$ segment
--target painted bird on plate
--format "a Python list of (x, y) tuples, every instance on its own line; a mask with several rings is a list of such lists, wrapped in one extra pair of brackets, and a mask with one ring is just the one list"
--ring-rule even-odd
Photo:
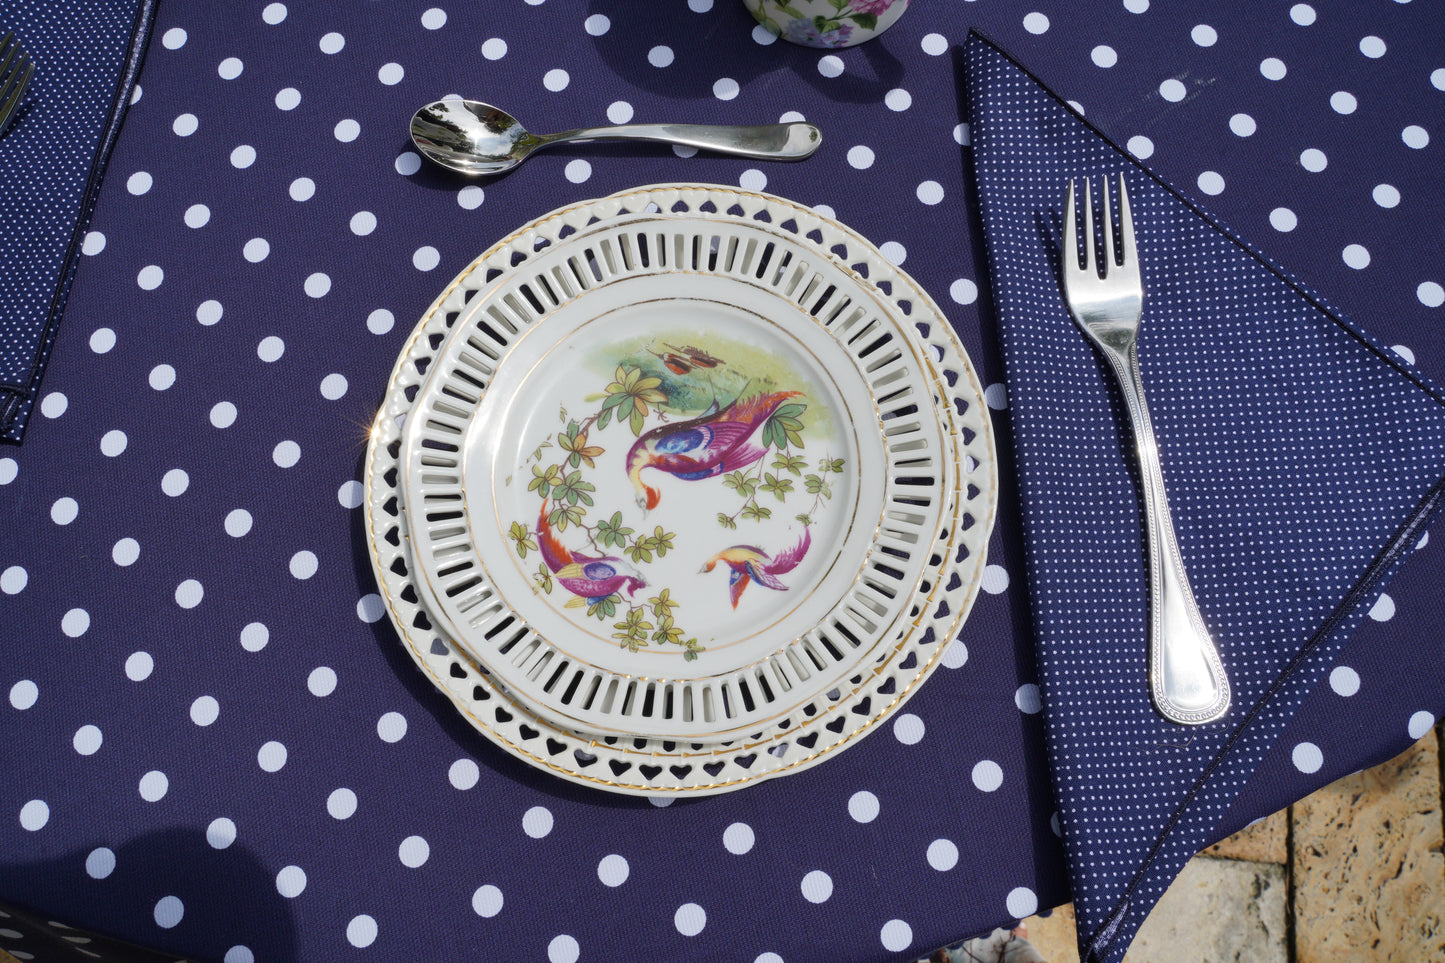
[(750, 466), (763, 457), (766, 450), (750, 443), (750, 438), (785, 401), (801, 393), (794, 391), (755, 394), (745, 399), (738, 399), (719, 410), (716, 401), (698, 417), (677, 423), (661, 425), (643, 433), (632, 446), (627, 457), (628, 476), (634, 488), (637, 505), (646, 510), (654, 509), (661, 499), (661, 492), (642, 481), (643, 469), (652, 468), (686, 481), (705, 479)]
[(548, 521), (547, 504), (544, 500), (538, 521), (538, 542), (543, 560), (560, 585), (573, 595), (563, 606), (573, 608), (594, 603), (617, 593), (625, 593), (629, 599), (636, 590), (646, 587), (646, 583), (635, 569), (620, 558), (609, 556), (590, 556), (571, 551), (557, 539)]
[(795, 545), (774, 557), (753, 546), (742, 545), (729, 547), (708, 560), (701, 569), (702, 573), (712, 572), (717, 563), (723, 563), (729, 567), (729, 591), (732, 607), (736, 609), (746, 587), (754, 581), (772, 590), (785, 591), (789, 588), (778, 577), (792, 571), (804, 558), (811, 545), (809, 529), (805, 527), (801, 538)]

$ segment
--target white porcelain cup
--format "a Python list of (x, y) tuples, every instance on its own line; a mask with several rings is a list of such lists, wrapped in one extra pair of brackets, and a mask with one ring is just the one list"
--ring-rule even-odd
[(771, 32), (789, 42), (816, 48), (842, 48), (854, 46), (876, 37), (899, 19), (907, 9), (910, 0), (742, 0), (757, 21)]

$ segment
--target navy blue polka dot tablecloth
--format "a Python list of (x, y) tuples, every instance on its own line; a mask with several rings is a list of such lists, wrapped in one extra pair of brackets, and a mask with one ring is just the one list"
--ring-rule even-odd
[[(1445, 711), (1440, 544), (1404, 521), (1425, 499), (1432, 380), (1445, 374), (1445, 198), (1438, 175), (1445, 134), (1445, 12), (1437, 1), (1308, 4), (919, 0), (882, 38), (851, 50), (815, 51), (773, 40), (734, 0), (495, 0), (487, 1), (161, 0), (92, 216), (77, 237), (78, 263), (21, 446), (0, 448), (0, 619), (5, 641), (0, 724), (8, 771), (0, 789), (0, 948), (33, 960), (76, 959), (73, 928), (187, 958), (234, 963), (293, 960), (902, 960), (1074, 898), (1100, 958), (1114, 959), (1183, 856), (1333, 779), (1401, 751)], [(383, 615), (365, 548), (360, 481), (368, 430), (404, 339), (446, 282), (501, 236), (557, 206), (653, 182), (736, 184), (820, 207), (872, 240), (941, 303), (982, 375), (1003, 458), (1003, 499), (978, 602), (939, 670), (897, 716), (846, 753), (801, 773), (708, 799), (652, 800), (607, 795), (544, 775), (494, 748), (418, 673)], [(1078, 691), (1122, 692), (1136, 665), (1119, 646), (1139, 554), (1122, 546), (1137, 523), (1119, 416), (1085, 341), (1046, 326), (1049, 264), (1013, 259), (1008, 245), (1056, 255), (1057, 208), (1023, 209), (1022, 183), (1094, 163), (1129, 172), (1145, 253), (1162, 269), (1187, 254), (1148, 246), (1172, 236), (1219, 255), (1219, 273), (1201, 289), (1151, 274), (1151, 297), (1179, 321), (1146, 326), (1145, 372), (1240, 364), (1264, 381), (1149, 381), (1179, 531), (1239, 690), (1235, 717), (1260, 707), (1242, 736), (1164, 731), (1141, 700), (1086, 719)], [(803, 116), (824, 128), (824, 147), (807, 162), (779, 166), (642, 144), (558, 147), (499, 180), (464, 182), (424, 165), (404, 135), (414, 108), (449, 93), (505, 105), (536, 131), (654, 119), (746, 124)], [(1188, 298), (1214, 284), (1217, 299), (1278, 297), (1281, 319), (1312, 298), (1315, 322), (1285, 325), (1292, 340), (1203, 344), (1232, 322)], [(1267, 699), (1290, 633), (1314, 633), (1348, 600), (1276, 700)], [(1114, 547), (1097, 559), (1039, 560), (1057, 523)], [(1299, 423), (1238, 421), (1227, 392), (1297, 407)], [(1042, 454), (1059, 430), (1078, 436), (1077, 454), (1053, 477)], [(1259, 479), (1308, 480), (1313, 498), (1283, 505)], [(1040, 421), (1053, 392), (1076, 399), (1067, 422)], [(1290, 552), (1258, 555), (1267, 527), (1290, 530)], [(1182, 810), (1176, 801), (1221, 751), (1228, 757)], [(1058, 353), (1060, 385), (1043, 378), (1045, 348)], [(37, 222), (35, 231), (70, 238), (75, 223)], [(1033, 325), (1014, 325), (1028, 298), (1042, 299)], [(1116, 651), (1088, 677), (1087, 647)], [(131, 33), (118, 30), (112, 53), (123, 64)]]

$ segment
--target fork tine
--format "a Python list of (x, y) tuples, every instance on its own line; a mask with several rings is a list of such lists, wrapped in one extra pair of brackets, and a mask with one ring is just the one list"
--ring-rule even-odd
[(1124, 176), (1122, 171), (1119, 175), (1119, 193), (1118, 197), (1119, 211), (1120, 251), (1123, 266), (1137, 272), (1138, 268), (1138, 261), (1132, 224), (1129, 201)]
[(1101, 179), (1103, 213), (1102, 222), (1103, 260), (1103, 272), (1106, 277), (1115, 271), (1116, 265), (1114, 243), (1114, 223), (1111, 205), (1111, 200), (1108, 177), (1106, 176)]
[(0, 62), (0, 76), (4, 75), (11, 67), (15, 60), (17, 51), (21, 49), (14, 41), (14, 35), (12, 31), (7, 33), (0, 40), (0, 57), (4, 57)]
[(1093, 207), (1091, 193), (1091, 183), (1089, 178), (1084, 178), (1084, 239), (1085, 267), (1097, 275), (1099, 266), (1098, 261), (1097, 243), (1095, 237), (1093, 219)]
[(19, 68), (11, 72), (0, 87), (0, 133), (7, 126), (22, 99), (34, 70), (34, 65), (26, 60)]
[(1073, 273), (1078, 271), (1080, 264), (1077, 240), (1075, 205), (1075, 184), (1072, 177), (1068, 183), (1064, 213), (1063, 230), (1063, 265), (1066, 272)]

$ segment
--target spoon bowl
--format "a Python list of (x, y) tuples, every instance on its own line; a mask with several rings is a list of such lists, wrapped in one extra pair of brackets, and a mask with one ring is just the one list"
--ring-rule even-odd
[(635, 124), (579, 129), (541, 135), (528, 132), (515, 117), (495, 106), (474, 100), (448, 99), (427, 104), (415, 112), (408, 127), (413, 142), (423, 157), (444, 167), (468, 175), (496, 175), (512, 169), (538, 149), (564, 142), (605, 139), (630, 139), (669, 143), (762, 160), (800, 160), (813, 154), (821, 144), (821, 130), (806, 122), (745, 126), (675, 124)]

